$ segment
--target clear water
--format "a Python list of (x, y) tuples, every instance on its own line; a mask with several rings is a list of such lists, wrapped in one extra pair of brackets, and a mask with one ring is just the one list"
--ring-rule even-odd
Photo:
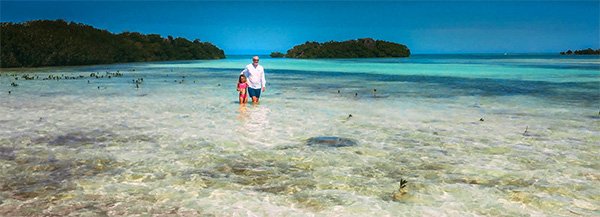
[[(246, 56), (233, 56), (223, 60), (146, 63), (8, 70), (2, 70), (0, 76), (0, 216), (44, 215), (121, 215), (317, 216), (599, 216), (600, 209), (600, 59), (596, 57), (566, 57), (549, 55), (416, 55), (406, 59), (299, 60), (262, 58), (269, 83), (259, 105), (239, 106), (235, 89), (238, 72), (251, 60)], [(334, 136), (352, 139), (358, 145), (349, 147), (307, 146), (307, 139), (319, 136)], [(90, 72), (103, 75), (107, 72), (123, 72), (123, 77), (89, 78)], [(49, 76), (85, 76), (81, 79), (43, 80)], [(409, 182), (400, 195), (398, 190), (401, 178)], [(36, 80), (23, 80), (23, 74), (38, 76)], [(145, 80), (136, 89), (133, 79)]]

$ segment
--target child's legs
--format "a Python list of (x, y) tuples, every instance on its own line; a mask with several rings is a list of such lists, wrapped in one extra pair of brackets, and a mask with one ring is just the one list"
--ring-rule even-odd
[(248, 94), (247, 88), (246, 88), (242, 90), (243, 94), (243, 100), (244, 98), (243, 102), (246, 103), (247, 103), (248, 99), (248, 95), (247, 92)]

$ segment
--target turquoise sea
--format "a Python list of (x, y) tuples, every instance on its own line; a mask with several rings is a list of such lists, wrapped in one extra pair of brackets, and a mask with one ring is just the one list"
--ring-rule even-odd
[[(251, 56), (231, 56), (222, 60), (182, 61), (25, 69), (1, 69), (0, 77), (0, 216), (102, 216), (147, 215), (170, 216), (557, 216), (600, 216), (600, 56), (520, 55), (468, 55), (414, 55), (409, 58), (305, 60), (261, 58), (268, 84), (259, 105), (238, 105), (235, 87), (239, 73), (250, 60)], [(334, 143), (329, 137), (339, 137), (345, 146)], [(406, 187), (399, 189), (401, 180), (407, 180)]]

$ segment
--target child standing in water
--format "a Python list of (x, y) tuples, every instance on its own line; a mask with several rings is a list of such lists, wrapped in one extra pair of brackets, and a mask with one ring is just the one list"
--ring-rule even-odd
[(248, 88), (247, 80), (245, 75), (240, 75), (239, 78), (237, 86), (237, 90), (239, 93), (239, 102), (240, 104), (244, 104), (247, 103), (247, 86)]

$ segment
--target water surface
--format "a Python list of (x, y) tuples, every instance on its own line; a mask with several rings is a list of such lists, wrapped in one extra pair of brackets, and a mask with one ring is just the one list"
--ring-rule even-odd
[[(600, 216), (600, 154), (600, 58), (592, 57), (541, 55), (416, 55), (411, 58), (304, 60), (262, 58), (269, 82), (260, 105), (239, 106), (235, 89), (237, 76), (250, 57), (233, 56), (223, 60), (164, 62), (28, 69), (3, 69), (0, 77), (0, 216), (40, 215), (187, 215), (366, 216), (556, 216)], [(350, 146), (307, 145), (311, 138), (319, 136), (340, 137), (353, 141)], [(401, 178), (409, 181), (401, 196), (395, 198)], [(77, 79), (46, 80), (50, 75)], [(38, 79), (24, 80), (25, 73)], [(104, 78), (90, 77), (91, 72)]]

